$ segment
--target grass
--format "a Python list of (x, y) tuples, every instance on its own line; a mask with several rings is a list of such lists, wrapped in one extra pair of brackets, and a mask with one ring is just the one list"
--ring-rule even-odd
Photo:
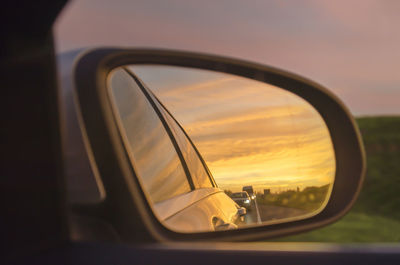
[(278, 239), (272, 241), (317, 242), (330, 242), (345, 243), (358, 242), (362, 243), (381, 242), (400, 242), (400, 221), (387, 218), (377, 215), (371, 215), (364, 213), (350, 212), (350, 213), (337, 222), (331, 225), (321, 229), (293, 236)]
[(357, 119), (363, 138), (367, 155), (367, 172), (365, 182), (359, 197), (352, 210), (344, 218), (333, 224), (323, 228), (309, 232), (279, 239), (279, 241), (293, 241), (297, 242), (301, 241), (322, 242), (400, 242), (400, 117), (366, 117)]
[(400, 220), (400, 117), (379, 117), (375, 118), (363, 118), (357, 120), (363, 137), (367, 155), (367, 163), (368, 167), (365, 182), (362, 191), (358, 200), (354, 207), (354, 211), (361, 212), (365, 212), (371, 214), (377, 214)]

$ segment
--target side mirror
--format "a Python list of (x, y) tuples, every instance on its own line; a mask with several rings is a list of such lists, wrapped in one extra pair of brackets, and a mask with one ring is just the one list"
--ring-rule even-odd
[[(124, 240), (130, 241), (136, 237), (138, 229), (148, 237), (158, 240), (246, 240), (268, 238), (309, 230), (334, 222), (348, 211), (357, 197), (365, 173), (365, 158), (360, 135), (352, 117), (341, 101), (323, 87), (305, 78), (270, 67), (234, 59), (184, 52), (156, 50), (99, 49), (80, 54), (72, 69), (78, 114), (82, 130), (87, 137), (87, 142), (104, 191), (103, 201), (96, 204), (75, 206), (80, 214), (100, 219), (110, 224)], [(216, 220), (230, 229), (215, 229)]]

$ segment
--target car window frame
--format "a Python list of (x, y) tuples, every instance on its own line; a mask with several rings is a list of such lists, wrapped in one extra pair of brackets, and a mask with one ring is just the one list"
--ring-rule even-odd
[[(187, 163), (188, 163), (183, 155), (181, 150), (182, 148), (174, 136), (173, 130), (170, 126), (161, 112), (165, 111), (166, 113), (178, 127), (184, 135), (189, 144), (194, 150), (197, 156), (200, 161), (203, 168), (208, 176), (210, 182), (212, 186), (207, 188), (213, 188), (211, 187), (217, 188), (218, 186), (216, 183), (214, 178), (205, 161), (189, 136), (181, 125), (172, 114), (159, 99), (150, 89), (146, 87), (142, 80), (136, 76), (133, 72), (126, 67), (123, 67), (128, 74), (138, 83), (144, 94), (149, 96), (148, 99), (152, 103), (153, 108), (157, 109), (157, 114), (159, 115), (160, 119), (165, 120), (166, 124), (165, 125), (171, 133), (171, 136), (176, 143), (178, 148), (180, 149), (180, 153), (182, 154), (182, 158), (186, 165), (188, 170), (189, 175), (191, 178), (194, 186), (194, 190), (201, 188), (194, 185), (193, 177), (194, 178), (196, 177), (191, 174), (189, 167)], [(159, 109), (157, 105), (154, 101), (155, 99), (162, 109)]]
[[(138, 176), (145, 192), (148, 194), (149, 200), (153, 202), (153, 203), (165, 201), (183, 194), (192, 192), (194, 188), (192, 181), (185, 167), (188, 165), (183, 163), (183, 157), (180, 149), (174, 137), (170, 133), (168, 125), (165, 120), (161, 117), (147, 93), (144, 92), (142, 87), (131, 76), (124, 68), (118, 68), (113, 71), (114, 74), (119, 72), (123, 73), (125, 79), (133, 84), (141, 98), (139, 100), (144, 100), (147, 106), (151, 111), (154, 118), (161, 127), (156, 129), (163, 131), (162, 134), (166, 136), (165, 140), (171, 144), (171, 152), (174, 152), (174, 156), (182, 168), (182, 172), (176, 176), (176, 181), (182, 182), (185, 181), (185, 190), (177, 194), (170, 194), (164, 198), (157, 200), (155, 200), (154, 195), (146, 185), (147, 181), (145, 177), (140, 174), (140, 167), (137, 167), (136, 155), (134, 153), (131, 147), (132, 143), (128, 138), (124, 123), (117, 102), (117, 98), (115, 92), (112, 92), (112, 85), (109, 86), (109, 92), (112, 99), (113, 97), (113, 105), (115, 116), (121, 131), (121, 135), (123, 138), (131, 160), (132, 165)], [(163, 181), (172, 176), (163, 176), (159, 180)], [(149, 163), (151, 168), (154, 164), (153, 158)], [(166, 181), (166, 185), (171, 184)], [(158, 164), (159, 160), (154, 162)], [(170, 187), (167, 189), (172, 191)], [(156, 189), (160, 191), (160, 188)]]

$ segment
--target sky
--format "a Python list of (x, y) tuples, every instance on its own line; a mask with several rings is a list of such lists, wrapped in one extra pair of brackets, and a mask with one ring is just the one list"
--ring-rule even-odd
[(163, 1), (147, 0), (138, 1), (124, 0), (75, 0), (67, 5), (55, 25), (56, 48), (58, 52), (85, 47), (113, 46), (166, 48), (202, 52), (244, 59), (273, 66), (299, 74), (320, 83), (331, 90), (343, 100), (355, 116), (376, 115), (393, 115), (400, 114), (400, 28), (400, 1), (392, 0), (354, 0), (342, 1), (320, 0), (291, 1), (237, 0), (208, 0), (198, 1), (176, 0)]
[(329, 132), (323, 120), (313, 107), (300, 97), (277, 87), (249, 79), (211, 71), (178, 67), (146, 65), (135, 65), (130, 68), (156, 95), (182, 126), (192, 140), (207, 164), (219, 188), (236, 192), (241, 191), (243, 186), (253, 186), (255, 191), (263, 193), (264, 189), (269, 189), (273, 192), (300, 189), (310, 186), (321, 186), (333, 183), (336, 169), (333, 148)]

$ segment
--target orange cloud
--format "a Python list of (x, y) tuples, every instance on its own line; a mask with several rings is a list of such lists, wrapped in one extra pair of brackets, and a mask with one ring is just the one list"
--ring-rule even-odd
[[(335, 172), (335, 164), (334, 153), (328, 129), (319, 114), (305, 101), (297, 96), (282, 89), (260, 82), (223, 73), (176, 67), (154, 66), (134, 66), (130, 67), (155, 93), (181, 124), (194, 142), (208, 165), (219, 187), (226, 189), (241, 190), (241, 186), (252, 185), (258, 190), (269, 188), (273, 190), (322, 185), (333, 183)], [(159, 75), (154, 72), (164, 72)]]

